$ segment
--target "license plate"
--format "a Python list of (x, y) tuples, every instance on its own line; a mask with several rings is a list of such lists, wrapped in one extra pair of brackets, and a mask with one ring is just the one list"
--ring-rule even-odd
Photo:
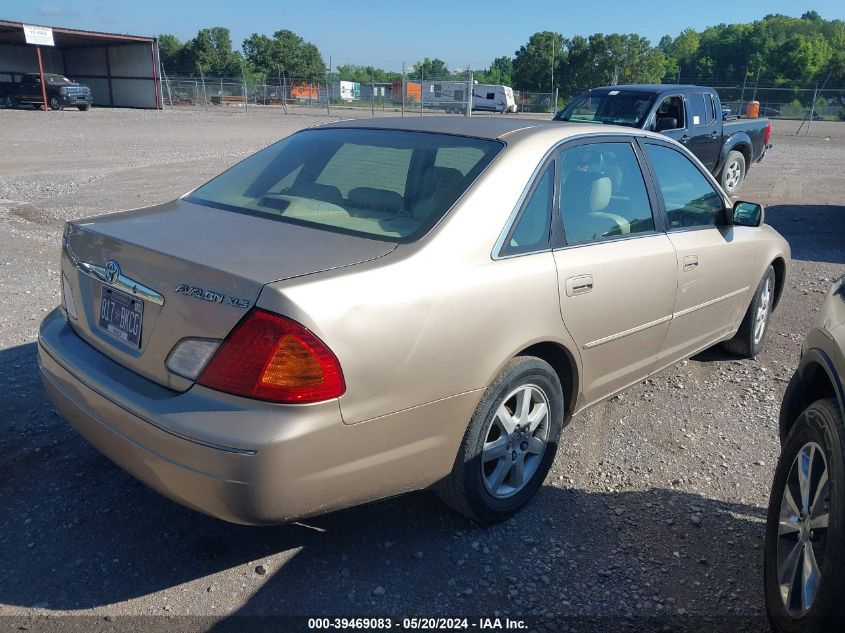
[(120, 291), (103, 286), (101, 296), (99, 326), (117, 338), (135, 347), (139, 348), (143, 314), (143, 301)]

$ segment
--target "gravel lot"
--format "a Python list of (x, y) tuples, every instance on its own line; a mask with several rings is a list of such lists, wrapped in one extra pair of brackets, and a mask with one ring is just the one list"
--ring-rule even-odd
[[(798, 122), (776, 122), (769, 157), (752, 171), (741, 196), (767, 204), (767, 220), (790, 240), (795, 258), (780, 308), (773, 319), (765, 352), (756, 361), (738, 360), (712, 350), (675, 366), (578, 418), (566, 429), (553, 471), (535, 501), (511, 522), (483, 529), (444, 508), (430, 493), (420, 493), (272, 529), (229, 525), (175, 505), (130, 478), (86, 443), (53, 411), (38, 380), (35, 343), (38, 322), (59, 301), (57, 261), (63, 220), (171, 200), (238, 159), (299, 128), (326, 120), (326, 116), (284, 115), (278, 110), (224, 113), (95, 110), (88, 112), (0, 111), (0, 285), (4, 293), (0, 308), (0, 508), (0, 627), (111, 629), (157, 624), (193, 629), (233, 630), (251, 621), (231, 616), (267, 615), (410, 616), (533, 616), (538, 630), (648, 628), (671, 621), (680, 627), (705, 624), (704, 617), (719, 617), (717, 628), (763, 630), (762, 553), (765, 508), (778, 449), (777, 414), (783, 391), (798, 361), (800, 343), (832, 281), (845, 272), (845, 176), (845, 124), (817, 123), (810, 138), (794, 135)], [(121, 619), (153, 614), (158, 620)]]

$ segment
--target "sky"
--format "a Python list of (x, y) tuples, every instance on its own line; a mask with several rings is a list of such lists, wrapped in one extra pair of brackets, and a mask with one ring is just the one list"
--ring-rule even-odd
[(53, 26), (142, 35), (174, 34), (183, 41), (192, 38), (201, 27), (224, 26), (230, 29), (235, 49), (253, 32), (271, 35), (275, 30), (289, 29), (318, 46), (328, 65), (330, 55), (333, 67), (342, 64), (372, 65), (390, 70), (401, 70), (403, 61), (409, 65), (425, 57), (440, 57), (451, 68), (486, 68), (496, 56), (511, 56), (535, 32), (549, 29), (569, 36), (605, 32), (635, 33), (648, 37), (655, 45), (663, 34), (676, 35), (688, 26), (699, 30), (718, 23), (749, 22), (775, 12), (797, 17), (809, 10), (816, 10), (824, 19), (845, 19), (845, 3), (841, 0), (810, 0), (806, 3), (780, 0), (717, 2), (681, 2), (663, 3), (628, 0), (602, 0), (598, 2), (559, 0), (483, 0), (479, 2), (432, 0), (413, 1), (337, 0), (205, 0), (199, 1), (155, 0), (0, 0), (0, 19)]

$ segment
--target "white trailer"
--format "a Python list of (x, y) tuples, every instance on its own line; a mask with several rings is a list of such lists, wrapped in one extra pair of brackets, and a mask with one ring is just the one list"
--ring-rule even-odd
[(345, 81), (334, 81), (331, 85), (331, 98), (336, 101), (340, 100), (345, 101), (349, 101), (360, 100), (361, 96), (361, 85), (359, 82)]
[[(467, 101), (466, 93), (468, 85), (466, 81), (424, 81), (423, 86), (423, 104), (427, 106), (441, 108), (449, 112), (464, 113)], [(474, 83), (473, 86), (472, 111), (486, 111), (503, 113), (516, 112), (516, 105), (511, 87), (500, 85), (490, 85)]]
[(475, 84), (473, 88), (473, 110), (498, 112), (502, 113), (517, 112), (517, 107), (514, 98), (513, 91), (510, 86), (498, 85)]

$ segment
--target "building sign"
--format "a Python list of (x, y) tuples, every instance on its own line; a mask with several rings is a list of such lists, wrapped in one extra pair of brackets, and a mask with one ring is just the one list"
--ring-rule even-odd
[(53, 32), (51, 27), (28, 25), (24, 24), (23, 27), (26, 43), (39, 46), (54, 46)]

